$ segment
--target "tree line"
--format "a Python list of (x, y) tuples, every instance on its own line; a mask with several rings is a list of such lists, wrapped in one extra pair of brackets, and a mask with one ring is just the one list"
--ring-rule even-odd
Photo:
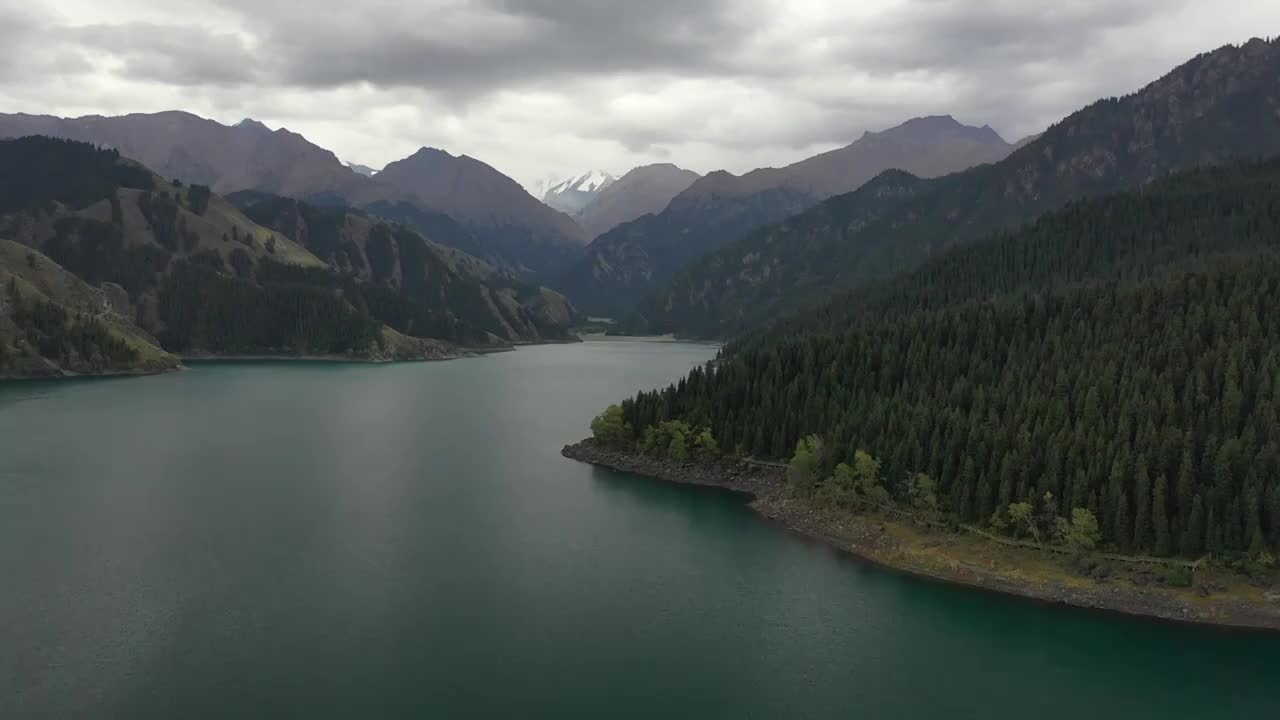
[(121, 187), (151, 190), (155, 184), (152, 174), (141, 166), (121, 160), (119, 152), (113, 149), (101, 149), (89, 144), (40, 136), (0, 141), (0, 166), (11, 170), (0, 174), (0, 214), (37, 209), (50, 209), (56, 202), (74, 210), (83, 208), (111, 196)]
[(352, 307), (340, 293), (328, 287), (304, 282), (257, 282), (248, 278), (228, 276), (205, 264), (194, 264), (183, 261), (166, 277), (159, 290), (158, 313), (164, 329), (159, 338), (165, 349), (177, 352), (200, 350), (227, 353), (289, 352), (299, 354), (365, 354), (381, 346), (381, 325), (367, 313)]

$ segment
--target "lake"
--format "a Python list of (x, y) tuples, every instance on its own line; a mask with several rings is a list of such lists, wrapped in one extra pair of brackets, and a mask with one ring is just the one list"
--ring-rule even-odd
[(591, 416), (629, 393), (674, 381), (715, 353), (711, 347), (673, 343), (589, 342), (451, 362), (381, 366), (295, 363), (198, 364), (185, 372), (158, 377), (0, 384), (0, 718), (458, 717), (707, 718), (1265, 718), (1280, 712), (1280, 636), (1135, 621), (943, 586), (868, 567), (759, 519), (733, 493), (663, 484), (561, 459), (559, 447), (585, 436)]

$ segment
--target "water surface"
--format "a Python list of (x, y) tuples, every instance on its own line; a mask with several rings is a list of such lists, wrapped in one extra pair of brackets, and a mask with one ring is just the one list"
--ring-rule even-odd
[(1054, 608), (912, 580), (857, 563), (755, 518), (737, 496), (713, 490), (670, 486), (561, 459), (559, 447), (584, 435), (591, 416), (626, 393), (671, 382), (713, 355), (708, 347), (665, 343), (602, 342), (537, 348), (472, 361), (389, 366), (283, 363), (201, 364), (184, 373), (150, 378), (0, 385), (0, 717), (499, 717), (1134, 718), (1275, 717), (1280, 710), (1280, 637), (1155, 624)]

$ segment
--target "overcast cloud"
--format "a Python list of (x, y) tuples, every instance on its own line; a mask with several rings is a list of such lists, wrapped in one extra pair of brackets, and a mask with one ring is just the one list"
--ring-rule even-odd
[(1055, 0), (427, 0), (307, 0), (57, 0), (41, 3), (0, 0), (0, 111), (72, 116), (183, 109), (230, 124), (246, 116), (298, 132), (347, 160), (379, 167), (427, 145), (480, 158), (525, 183), (595, 167), (619, 173), (641, 163), (668, 161), (702, 172), (786, 164), (917, 116), (948, 113), (971, 125), (989, 124), (1012, 142), (1100, 97), (1132, 92), (1198, 52), (1280, 32), (1280, 4), (1272, 0)]

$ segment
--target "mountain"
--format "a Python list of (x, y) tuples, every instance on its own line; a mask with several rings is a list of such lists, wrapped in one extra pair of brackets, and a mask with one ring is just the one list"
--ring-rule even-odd
[(157, 341), (116, 310), (103, 290), (91, 287), (36, 250), (8, 240), (0, 239), (0, 378), (53, 377), (86, 374), (122, 374), (160, 372), (180, 368), (178, 359), (161, 350)]
[(367, 166), (348, 162), (344, 164), (357, 174), (367, 177), (371, 177), (377, 174), (379, 171)]
[(866, 501), (911, 510), (922, 486), (936, 493), (937, 519), (1008, 533), (1009, 505), (1026, 502), (1034, 509), (1045, 538), (1080, 511), (1091, 513), (1101, 549), (1146, 555), (1198, 558), (1205, 552), (1250, 563), (1280, 549), (1280, 453), (1275, 405), (1280, 395), (1280, 231), (1280, 159), (1258, 163), (1235, 162), (1159, 179), (1136, 190), (1074, 202), (1016, 231), (1000, 232), (944, 252), (910, 273), (849, 293), (727, 347), (713, 368), (700, 368), (666, 390), (642, 394), (621, 405), (630, 442), (647, 439), (673, 419), (709, 429), (720, 445), (757, 458), (789, 459), (804, 437), (819, 436), (820, 456), (812, 473), (791, 478), (794, 500), (832, 511), (865, 512)]
[(1015, 229), (994, 232), (973, 243), (947, 249), (917, 268), (868, 287), (854, 289), (732, 341), (732, 351), (769, 344), (795, 335), (840, 334), (851, 324), (871, 317), (883, 319), (903, 310), (912, 312), (981, 303), (1006, 296), (1037, 297), (1101, 283), (1136, 285), (1151, 284), (1189, 267), (1214, 264), (1221, 258), (1260, 256), (1280, 252), (1280, 235), (1272, 231), (1280, 225), (1280, 160), (1280, 155), (1264, 161), (1229, 161), (1163, 176), (1132, 190), (1074, 201)]
[(739, 177), (722, 171), (702, 177), (673, 199), (664, 211), (626, 223), (596, 238), (581, 259), (554, 283), (581, 309), (591, 315), (621, 316), (662, 285), (688, 263), (758, 228), (802, 211), (835, 194), (853, 190), (887, 169), (899, 168), (928, 178), (1006, 157), (1012, 148), (989, 127), (969, 127), (949, 117), (918, 118), (880, 133), (867, 133), (850, 145), (783, 168), (760, 169)]
[(678, 167), (672, 164), (655, 164), (635, 168), (601, 190), (583, 207), (574, 216), (588, 237), (593, 239), (616, 227), (645, 215), (659, 213), (665, 209), (675, 197), (689, 188), (700, 176), (696, 173)]
[(809, 197), (787, 189), (778, 188), (753, 194), (734, 197), (683, 193), (672, 200), (665, 210), (621, 225), (595, 239), (586, 249), (585, 255), (551, 285), (565, 294), (584, 312), (592, 316), (621, 317), (640, 299), (667, 280), (689, 262), (710, 250), (724, 245), (754, 228), (792, 214), (809, 205)]
[(845, 147), (824, 153), (785, 167), (760, 169), (741, 176), (713, 172), (686, 191), (691, 194), (746, 195), (774, 188), (786, 188), (819, 201), (838, 194), (850, 192), (885, 170), (894, 169), (904, 170), (921, 177), (934, 177), (1005, 158), (1013, 148), (988, 126), (974, 127), (961, 124), (951, 116), (932, 116), (912, 119), (883, 132), (867, 132), (857, 141)]
[(38, 251), (88, 285), (100, 289), (118, 315), (129, 318), (171, 352), (252, 352), (287, 351), (374, 357), (384, 352), (380, 325), (328, 289), (256, 281), (259, 274), (275, 267), (305, 271), (322, 269), (325, 264), (291, 241), (256, 225), (203, 185), (182, 185), (164, 179), (113, 151), (69, 141), (32, 137), (0, 143), (0, 235)]
[(581, 254), (585, 239), (582, 231), (570, 217), (545, 205), (530, 195), (515, 181), (482, 162), (467, 156), (454, 156), (439, 149), (423, 148), (412, 156), (389, 164), (376, 176), (374, 186), (355, 196), (351, 204), (362, 206), (406, 200), (419, 207), (444, 212), (472, 232), (485, 249), (483, 254), (501, 259), (510, 269), (526, 278), (542, 277), (563, 267)]
[[(402, 320), (387, 320), (388, 324), (405, 334), (444, 338), (479, 345), (501, 342), (519, 343), (569, 340), (568, 327), (574, 321), (575, 311), (560, 294), (525, 283), (504, 273), (488, 263), (356, 208), (313, 206), (298, 200), (244, 191), (229, 197), (250, 219), (299, 243), (344, 277), (366, 286), (362, 293), (371, 303), (374, 296), (401, 296), (418, 305), (420, 312), (406, 313)], [(444, 225), (453, 222), (443, 215), (439, 221), (447, 233), (455, 230)], [(434, 310), (437, 305), (447, 308), (446, 314)]]
[(574, 310), (555, 293), (524, 284), (459, 251), (434, 244), (410, 230), (352, 210), (311, 205), (259, 194), (254, 197), (274, 199), (273, 212), (254, 206), (255, 215), (281, 229), (267, 228), (206, 187), (169, 181), (112, 151), (70, 141), (33, 137), (0, 142), (0, 237), (22, 243), (104, 295), (117, 315), (128, 318), (169, 352), (200, 355), (253, 354), (328, 355), (376, 360), (456, 357), (459, 345), (501, 347), (517, 342), (568, 339)]
[(562, 269), (579, 254), (587, 238), (571, 219), (546, 207), (501, 173), (476, 160), (426, 149), (370, 177), (342, 163), (334, 154), (285, 129), (271, 130), (259, 122), (247, 119), (231, 127), (181, 111), (111, 117), (91, 116), (71, 119), (43, 116), (0, 114), (0, 139), (39, 135), (75, 140), (112, 148), (165, 177), (207, 186), (220, 195), (248, 189), (294, 198), (318, 204), (408, 206), (427, 215), (445, 213), (464, 225), (484, 245), (489, 259), (529, 278)]
[(572, 216), (576, 214), (589, 204), (596, 196), (614, 183), (618, 179), (609, 173), (597, 170), (592, 170), (578, 176), (549, 185), (542, 195), (542, 201), (548, 206)]
[(754, 232), (688, 266), (665, 287), (644, 300), (627, 323), (630, 330), (724, 337), (761, 324), (806, 304), (818, 302), (840, 290), (868, 285), (921, 263), (942, 250), (1031, 219), (1070, 200), (1142, 185), (1168, 172), (1238, 156), (1253, 157), (1280, 153), (1280, 85), (1280, 43), (1254, 40), (1240, 47), (1230, 46), (1197, 57), (1131, 96), (1101, 100), (1052, 126), (1044, 134), (1000, 162), (931, 180), (888, 173), (857, 191), (834, 198), (808, 212)]

